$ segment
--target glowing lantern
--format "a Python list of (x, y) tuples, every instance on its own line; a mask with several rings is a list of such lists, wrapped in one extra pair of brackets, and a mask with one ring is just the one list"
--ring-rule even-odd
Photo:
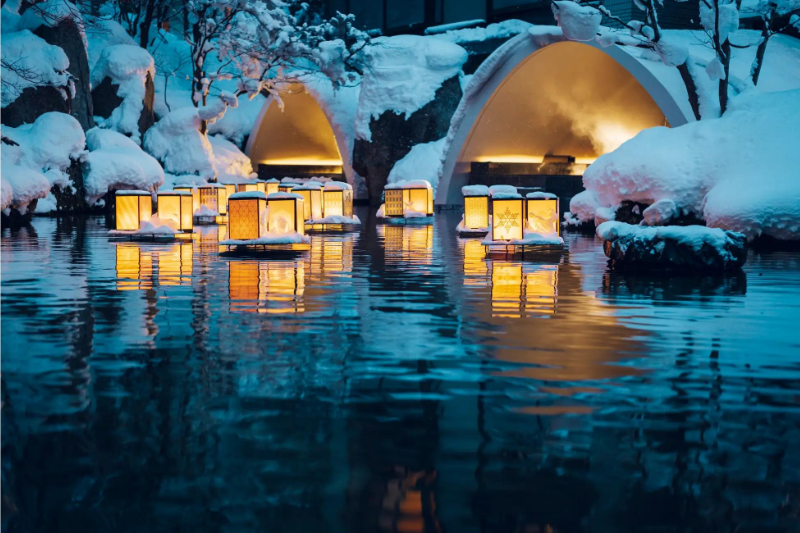
[(270, 195), (267, 200), (268, 206), (268, 229), (271, 234), (280, 235), (294, 233), (304, 234), (304, 202), (302, 196), (292, 193), (279, 193), (281, 192)]
[(228, 198), (228, 238), (232, 240), (248, 240), (257, 239), (267, 234), (267, 219), (266, 214), (267, 202), (266, 195), (260, 192), (240, 192), (232, 195)]
[(200, 206), (200, 199), (199, 192), (195, 186), (191, 185), (178, 185), (174, 187), (174, 191), (188, 191), (192, 196), (193, 201), (192, 204), (192, 213), (197, 210)]
[(411, 180), (385, 186), (385, 215), (388, 217), (397, 216), (401, 217), (415, 214), (425, 216), (433, 215), (433, 192), (430, 183), (424, 180)]
[(297, 186), (297, 184), (293, 183), (280, 183), (278, 187), (278, 192), (280, 192), (287, 193), (292, 192), (293, 188)]
[(158, 217), (163, 221), (172, 221), (174, 229), (191, 232), (193, 229), (193, 198), (191, 193), (184, 190), (179, 191), (169, 191), (159, 192), (157, 196), (158, 204)]
[(272, 178), (265, 182), (266, 192), (267, 196), (274, 193), (279, 192), (280, 181), (276, 179)]
[(492, 241), (498, 241), (519, 240), (523, 238), (524, 220), (524, 200), (518, 193), (504, 193), (493, 193), (492, 200), (493, 223), (492, 226)]
[(309, 220), (322, 219), (322, 188), (321, 184), (314, 182), (309, 183), (297, 186), (291, 191), (302, 196), (304, 203), (304, 219)]
[(472, 185), (461, 188), (464, 195), (464, 227), (467, 229), (477, 230), (483, 228), (488, 228), (489, 224), (489, 188), (483, 185)]
[(266, 187), (264, 182), (255, 180), (254, 181), (238, 183), (237, 188), (237, 192), (260, 192), (266, 194)]
[(560, 225), (559, 200), (554, 194), (539, 192), (535, 192), (527, 194), (527, 212), (528, 226), (532, 231), (543, 235), (559, 233)]
[(150, 192), (144, 191), (116, 191), (116, 230), (134, 231), (140, 229), (142, 222), (149, 221), (152, 215), (152, 197)]
[(227, 191), (225, 186), (217, 183), (213, 183), (211, 184), (203, 185), (198, 187), (200, 199), (200, 204), (207, 207), (209, 209), (217, 212), (221, 215), (227, 214)]
[(227, 198), (229, 197), (233, 194), (237, 192), (237, 185), (232, 183), (225, 183), (224, 185), (226, 192), (226, 212), (227, 210)]
[(324, 217), (341, 216), (351, 218), (353, 217), (353, 203), (352, 188), (349, 184), (342, 182), (329, 182), (325, 184), (323, 192), (324, 210)]

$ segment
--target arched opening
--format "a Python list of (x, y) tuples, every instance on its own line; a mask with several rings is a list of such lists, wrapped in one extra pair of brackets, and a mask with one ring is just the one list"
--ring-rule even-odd
[(444, 167), (436, 204), (462, 204), (460, 189), (463, 185), (505, 183), (525, 188), (540, 188), (566, 199), (582, 190), (582, 173), (598, 156), (613, 150), (645, 128), (683, 124), (687, 121), (669, 94), (650, 72), (634, 58), (618, 48), (606, 49), (583, 43), (562, 41), (544, 46), (531, 45), (516, 52), (469, 100), (472, 109), (465, 109), (463, 122), (452, 126), (457, 128)]
[(283, 110), (275, 98), (269, 98), (256, 122), (247, 146), (247, 153), (258, 172), (260, 178), (266, 179), (270, 178), (324, 176), (344, 178), (343, 162), (340, 147), (331, 125), (317, 101), (299, 85), (295, 85), (280, 95), (283, 105)]

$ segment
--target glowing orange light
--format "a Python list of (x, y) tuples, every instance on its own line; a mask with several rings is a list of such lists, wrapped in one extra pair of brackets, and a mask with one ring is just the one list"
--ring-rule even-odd
[(116, 209), (116, 230), (133, 231), (138, 230), (143, 222), (149, 221), (152, 215), (152, 198), (151, 193), (144, 191), (117, 191), (115, 195)]

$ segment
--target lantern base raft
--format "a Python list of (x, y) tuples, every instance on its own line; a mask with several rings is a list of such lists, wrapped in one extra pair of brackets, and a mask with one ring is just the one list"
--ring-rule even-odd
[(526, 231), (522, 239), (504, 240), (494, 240), (488, 239), (480, 242), (484, 246), (487, 257), (517, 257), (522, 258), (538, 256), (544, 254), (562, 253), (565, 248), (564, 242), (562, 238), (556, 234), (548, 234), (544, 235)]
[(228, 239), (218, 243), (226, 248), (222, 255), (280, 255), (293, 254), (305, 252), (310, 250), (310, 238), (306, 235), (302, 235), (298, 233), (285, 234), (272, 236), (266, 236), (256, 239), (242, 240)]
[(216, 211), (206, 206), (202, 206), (193, 213), (193, 223), (196, 225), (215, 225), (227, 223), (227, 216), (222, 216)]
[(319, 219), (310, 219), (305, 221), (305, 232), (314, 234), (321, 233), (345, 233), (358, 231), (358, 226), (362, 225), (360, 220), (355, 214), (351, 217), (343, 216), (332, 216)]
[(471, 228), (465, 227), (463, 217), (461, 221), (456, 228), (456, 232), (459, 238), (471, 238), (478, 237), (476, 238), (484, 237), (491, 232), (491, 226), (485, 227)]

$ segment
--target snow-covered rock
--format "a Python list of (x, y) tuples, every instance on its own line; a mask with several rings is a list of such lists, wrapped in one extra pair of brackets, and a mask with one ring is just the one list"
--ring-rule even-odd
[(93, 204), (100, 198), (110, 191), (131, 189), (140, 190), (154, 190), (164, 182), (164, 172), (158, 161), (143, 151), (134, 141), (118, 132), (94, 128), (87, 133), (86, 140), (90, 153), (86, 156), (84, 166), (84, 183), (87, 204)]
[[(156, 75), (153, 58), (146, 50), (138, 46), (127, 44), (117, 44), (105, 47), (91, 72), (91, 79), (96, 103), (95, 118), (97, 125), (129, 135), (138, 143), (141, 137), (141, 132), (152, 123), (152, 109), (146, 109), (146, 99), (148, 84), (152, 87), (152, 81)], [(98, 109), (103, 105), (98, 99), (110, 100), (110, 86), (107, 91), (103, 90), (102, 83), (117, 85), (116, 97), (122, 100), (119, 106), (113, 109), (107, 117)], [(149, 113), (151, 118), (144, 127), (139, 128), (143, 110)], [(148, 105), (152, 106), (152, 88)]]
[(750, 240), (764, 234), (780, 239), (800, 239), (800, 153), (797, 149), (797, 134), (800, 121), (800, 90), (737, 97), (724, 117), (695, 122), (674, 129), (659, 127), (645, 130), (612, 152), (602, 156), (586, 170), (583, 181), (587, 191), (574, 197), (570, 205), (571, 214), (581, 221), (592, 221), (605, 209), (614, 210), (625, 200), (654, 205), (644, 212), (646, 223), (661, 223), (680, 214), (693, 214), (705, 220), (708, 225), (744, 233)]
[(213, 165), (217, 173), (217, 181), (223, 183), (236, 183), (243, 179), (248, 179), (255, 178), (250, 158), (248, 157), (234, 144), (221, 135), (210, 135), (208, 138), (212, 148), (213, 158)]
[(382, 37), (373, 40), (373, 45), (366, 49), (364, 57), (365, 67), (361, 85), (359, 104), (355, 119), (355, 131), (357, 138), (371, 141), (370, 120), (377, 119), (386, 111), (391, 111), (406, 118), (432, 100), (444, 81), (458, 75), (467, 57), (466, 51), (456, 44), (435, 38), (410, 35), (399, 35), (392, 37)]
[(423, 143), (413, 146), (407, 155), (396, 163), (389, 174), (387, 181), (389, 185), (401, 182), (419, 179), (428, 182), (435, 193), (438, 183), (442, 162), (442, 151), (444, 144), (444, 138), (440, 140), (428, 143)]
[(701, 226), (676, 226), (648, 227), (636, 226), (613, 221), (601, 224), (597, 229), (597, 235), (604, 240), (604, 251), (609, 258), (610, 268), (623, 270), (721, 271), (738, 269), (745, 263), (747, 248), (745, 236), (739, 233)]
[[(5, 27), (0, 35), (3, 57), (3, 66), (2, 71), (3, 87), (0, 98), (3, 109), (20, 97), (24, 89), (48, 86), (56, 88), (66, 100), (71, 89), (68, 71), (69, 61), (63, 50), (59, 47), (51, 45), (28, 30), (24, 30), (17, 32), (8, 32)], [(6, 68), (7, 61), (14, 68)]]
[(579, 4), (570, 0), (555, 0), (551, 5), (555, 18), (565, 37), (570, 40), (575, 41), (590, 41), (594, 39), (599, 32), (601, 22), (603, 17), (601, 12), (597, 8)]
[(159, 121), (145, 133), (143, 145), (146, 151), (162, 163), (165, 171), (174, 174), (196, 174), (207, 179), (213, 179), (217, 173), (213, 163), (213, 150), (208, 138), (200, 132), (201, 120), (197, 108), (187, 107), (173, 111)]

